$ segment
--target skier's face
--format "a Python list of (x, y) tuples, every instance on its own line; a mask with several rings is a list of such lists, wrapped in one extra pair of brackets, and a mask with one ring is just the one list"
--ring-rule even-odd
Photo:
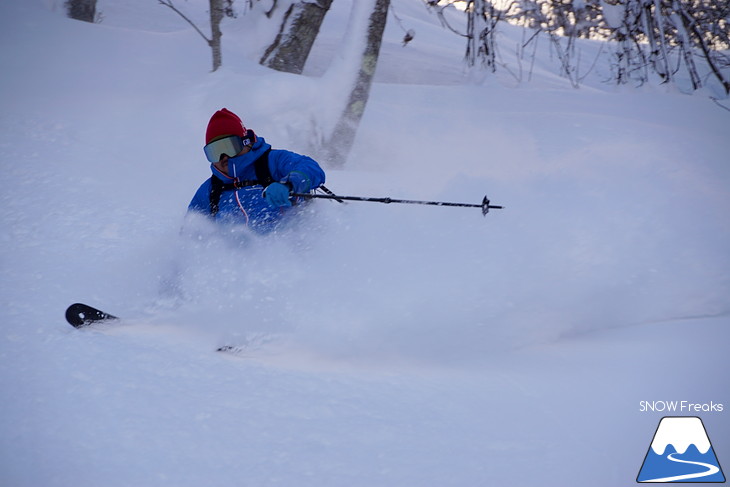
[[(228, 164), (229, 156), (225, 154), (221, 154), (219, 162), (214, 163), (214, 167), (219, 171), (225, 175), (230, 176), (228, 173)], [(245, 146), (235, 157), (241, 156), (241, 155), (245, 154), (251, 150), (249, 146)]]

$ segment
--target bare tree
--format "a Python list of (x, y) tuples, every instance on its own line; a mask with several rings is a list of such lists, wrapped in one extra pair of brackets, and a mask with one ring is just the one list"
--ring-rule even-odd
[(66, 0), (65, 5), (67, 9), (68, 16), (73, 19), (94, 23), (96, 16), (96, 0)]
[(230, 5), (233, 0), (209, 0), (211, 35), (209, 39), (197, 25), (193, 22), (173, 4), (173, 0), (157, 0), (160, 4), (168, 7), (178, 14), (196, 30), (211, 48), (212, 54), (212, 71), (216, 71), (222, 64), (221, 41), (222, 33), (220, 29), (220, 24), (226, 13), (231, 14), (231, 10)]
[(344, 163), (354, 143), (356, 133), (365, 110), (369, 96), (372, 80), (377, 66), (383, 34), (386, 24), (390, 0), (376, 0), (368, 22), (365, 48), (362, 53), (355, 82), (350, 92), (347, 104), (324, 147), (323, 160), (333, 166), (340, 166)]
[[(724, 89), (726, 94), (730, 94), (730, 77), (723, 74), (721, 65), (729, 66), (728, 59), (720, 53), (720, 49), (713, 48), (712, 44), (717, 44), (724, 47), (730, 47), (728, 39), (727, 19), (718, 18), (707, 12), (696, 9), (692, 13), (680, 2), (674, 0), (673, 7), (679, 19), (677, 23), (683, 27), (685, 35), (683, 37), (687, 45), (693, 43), (698, 47), (712, 72)], [(725, 10), (726, 15), (730, 17), (730, 6), (726, 1)], [(726, 29), (718, 29), (716, 24), (725, 25)]]
[(703, 86), (703, 78), (697, 59), (703, 59), (726, 93), (730, 95), (730, 80), (723, 69), (728, 67), (727, 57), (721, 52), (727, 48), (727, 22), (723, 16), (727, 17), (730, 7), (718, 8), (715, 3), (704, 0), (618, 0), (616, 4), (603, 5), (604, 17), (610, 19), (612, 9), (623, 8), (625, 13), (622, 25), (613, 27), (612, 37), (619, 41), (619, 58), (618, 82), (626, 82), (630, 77), (621, 75), (630, 73), (630, 58), (646, 64), (665, 82), (674, 82), (677, 72), (684, 70), (694, 90)]
[(312, 1), (298, 1), (290, 5), (285, 14), (276, 39), (266, 50), (260, 61), (261, 64), (280, 71), (292, 73), (301, 74), (325, 16), (331, 6), (332, 0), (316, 0)]
[(626, 4), (604, 4), (603, 9), (603, 17), (611, 32), (609, 39), (615, 41), (616, 45), (615, 51), (612, 56), (611, 66), (614, 72), (614, 78), (617, 84), (626, 84), (632, 81), (642, 84), (649, 80), (648, 68), (649, 63), (642, 44), (638, 40), (637, 32), (641, 32), (642, 12), (642, 6), (637, 2), (631, 2)]
[(447, 24), (441, 11), (456, 0), (427, 0), (429, 7), (438, 11), (442, 23), (451, 30), (467, 39), (466, 58), (468, 66), (480, 64), (496, 72), (496, 67), (508, 68), (500, 59), (499, 45), (495, 37), (498, 21), (508, 21), (522, 25), (534, 33), (517, 50), (518, 58), (530, 42), (535, 46), (539, 36), (548, 35), (551, 51), (558, 59), (561, 73), (577, 88), (582, 78), (577, 71), (580, 66), (580, 50), (576, 49), (577, 38), (603, 38), (612, 51), (615, 81), (621, 84), (631, 81), (646, 82), (653, 72), (666, 84), (688, 79), (692, 89), (698, 89), (714, 77), (726, 94), (730, 94), (730, 57), (727, 53), (730, 46), (730, 0), (696, 0), (464, 0), (467, 31), (463, 33)]

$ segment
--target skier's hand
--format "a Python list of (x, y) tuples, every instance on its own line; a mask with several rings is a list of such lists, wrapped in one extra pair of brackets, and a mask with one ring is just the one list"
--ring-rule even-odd
[(280, 182), (275, 182), (264, 188), (263, 196), (270, 205), (276, 207), (288, 207), (293, 205), (290, 199), (290, 187)]

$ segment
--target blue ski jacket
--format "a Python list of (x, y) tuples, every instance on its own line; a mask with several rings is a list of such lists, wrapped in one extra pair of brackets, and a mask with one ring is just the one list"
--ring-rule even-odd
[(271, 207), (263, 196), (263, 186), (258, 184), (237, 189), (222, 190), (217, 214), (213, 216), (210, 210), (210, 194), (212, 187), (212, 178), (217, 178), (225, 184), (249, 180), (257, 180), (254, 162), (269, 149), (268, 164), (272, 180), (290, 184), (294, 192), (306, 193), (325, 183), (325, 175), (318, 163), (309, 157), (285, 150), (273, 150), (263, 137), (257, 137), (251, 151), (228, 160), (228, 176), (220, 172), (211, 164), (212, 176), (199, 187), (188, 207), (188, 212), (198, 212), (210, 216), (220, 222), (245, 224), (258, 233), (267, 233), (275, 229), (280, 222), (293, 207)]

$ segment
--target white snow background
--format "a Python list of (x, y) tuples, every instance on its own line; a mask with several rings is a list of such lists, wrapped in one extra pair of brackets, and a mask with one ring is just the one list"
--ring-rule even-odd
[[(225, 105), (275, 147), (306, 152), (313, 122), (324, 131), (334, 120), (340, 70), (352, 60), (336, 55), (347, 28), (349, 2), (335, 1), (303, 77), (275, 72), (258, 65), (262, 38), (248, 15), (224, 21), (223, 69), (210, 74), (210, 49), (175, 13), (151, 0), (98, 1), (104, 22), (91, 24), (66, 19), (59, 0), (0, 1), (0, 391), (0, 484), (4, 486), (614, 486), (633, 485), (659, 419), (670, 412), (641, 412), (641, 401), (674, 400), (725, 405), (723, 412), (678, 411), (674, 414), (701, 416), (722, 466), (730, 466), (730, 315), (730, 113), (709, 99), (713, 88), (689, 95), (659, 84), (619, 88), (603, 83), (609, 64), (602, 59), (577, 90), (557, 74), (556, 62), (544, 58), (520, 84), (506, 72), (481, 79), (463, 72), (463, 40), (446, 30), (417, 0), (394, 0), (382, 54), (368, 107), (350, 160), (341, 168), (327, 168), (327, 187), (342, 194), (479, 203), (485, 194), (506, 208), (483, 217), (478, 209), (316, 201), (296, 225), (264, 238), (230, 235), (197, 221), (181, 234), (187, 203), (210, 171), (201, 149), (209, 115)], [(78, 331), (64, 322), (64, 309), (79, 300), (124, 318), (119, 324)], [(177, 2), (203, 24), (207, 1)], [(248, 347), (238, 356), (214, 352), (226, 343)], [(402, 47), (403, 27), (415, 29), (414, 41)], [(584, 42), (586, 64), (599, 45)], [(522, 31), (505, 29), (502, 36), (519, 40)], [(169, 296), (171, 279), (179, 294)]]

